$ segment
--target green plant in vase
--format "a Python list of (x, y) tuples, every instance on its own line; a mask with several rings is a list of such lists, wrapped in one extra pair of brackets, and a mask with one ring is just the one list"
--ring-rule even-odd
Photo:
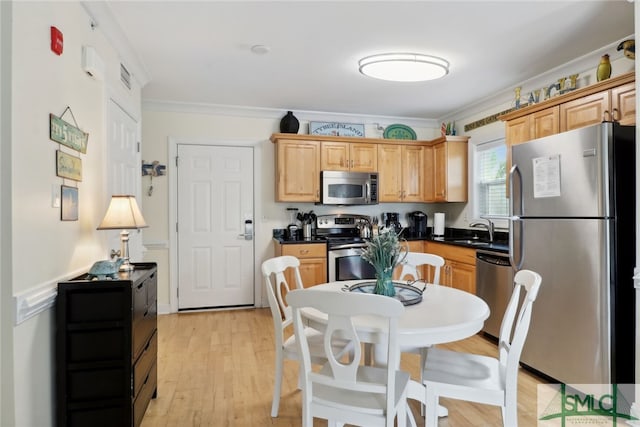
[(404, 260), (408, 251), (408, 247), (402, 245), (398, 234), (392, 229), (384, 229), (378, 235), (373, 237), (367, 244), (362, 254), (362, 258), (371, 264), (374, 268), (376, 272), (376, 282), (373, 293), (382, 295), (391, 296), (395, 296), (395, 288), (392, 281), (392, 275), (395, 267)]

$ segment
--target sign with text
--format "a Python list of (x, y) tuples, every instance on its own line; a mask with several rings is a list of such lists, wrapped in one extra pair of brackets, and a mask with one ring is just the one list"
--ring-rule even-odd
[(85, 154), (87, 149), (88, 139), (88, 133), (87, 133), (58, 117), (53, 114), (50, 114), (50, 139), (82, 153)]

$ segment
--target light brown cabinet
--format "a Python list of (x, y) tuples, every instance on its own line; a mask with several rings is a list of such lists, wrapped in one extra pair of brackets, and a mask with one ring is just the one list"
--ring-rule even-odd
[(499, 118), (505, 122), (505, 140), (507, 147), (507, 172), (512, 167), (511, 147), (534, 139), (607, 121), (617, 121), (624, 125), (635, 125), (635, 73), (629, 73), (585, 87), (503, 115)]
[[(445, 259), (445, 265), (441, 270), (440, 283), (441, 285), (453, 287), (474, 294), (476, 293), (476, 281), (475, 276), (476, 270), (475, 251), (474, 249), (428, 241), (424, 243), (424, 252), (439, 255)], [(429, 280), (433, 280), (433, 272), (428, 271), (427, 276)]]
[(468, 160), (468, 137), (447, 136), (442, 138), (436, 143), (426, 149), (424, 153), (425, 165), (424, 187), (425, 191), (424, 201), (435, 202), (467, 202)]
[(316, 202), (320, 200), (320, 143), (316, 141), (304, 141), (280, 139), (276, 145), (276, 201), (285, 202)]
[(276, 202), (318, 202), (320, 198), (320, 170), (378, 171), (379, 175), (378, 192), (380, 202), (459, 202), (467, 200), (467, 147), (468, 137), (454, 136), (441, 137), (430, 141), (414, 141), (364, 138), (286, 134), (272, 134), (271, 141), (275, 144), (276, 182)]
[[(297, 257), (301, 263), (299, 269), (304, 288), (327, 282), (327, 269), (326, 244), (321, 243), (282, 244), (275, 240), (275, 256), (289, 255)], [(288, 283), (294, 287), (295, 280), (291, 272), (286, 272), (285, 277)]]
[(424, 146), (417, 146), (386, 144), (380, 144), (378, 148), (378, 166), (379, 177), (378, 190), (380, 202), (420, 202), (425, 201), (425, 163)]
[(346, 171), (373, 172), (377, 172), (377, 145), (368, 143), (358, 143), (336, 142), (323, 141), (321, 144), (321, 170)]

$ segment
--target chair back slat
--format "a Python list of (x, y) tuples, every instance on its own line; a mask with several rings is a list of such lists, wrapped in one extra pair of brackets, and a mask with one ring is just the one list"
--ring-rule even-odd
[(432, 282), (434, 284), (439, 284), (440, 278), (440, 268), (445, 265), (445, 260), (440, 256), (434, 254), (414, 252), (408, 252), (401, 264), (402, 268), (400, 275), (400, 280), (407, 280), (411, 277), (415, 280), (428, 280), (428, 278), (420, 277), (418, 267), (425, 265), (431, 266), (434, 270), (434, 274)]
[[(530, 325), (533, 303), (537, 296), (542, 280), (539, 274), (530, 270), (521, 270), (514, 276), (514, 289), (504, 316), (500, 331), (499, 346), (499, 356), (503, 377), (505, 388), (517, 386), (517, 371), (521, 354)], [(524, 297), (520, 297), (524, 289)]]
[[(404, 307), (398, 300), (384, 296), (369, 294), (335, 292), (310, 289), (294, 290), (287, 295), (287, 302), (292, 307), (294, 328), (299, 345), (305, 377), (304, 389), (308, 395), (313, 395), (313, 384), (322, 384), (345, 390), (386, 394), (387, 404), (392, 405), (395, 398), (395, 373), (399, 366), (400, 357), (397, 338), (397, 319), (404, 311)], [(378, 382), (359, 379), (357, 373), (362, 364), (361, 343), (354, 320), (358, 316), (373, 316), (382, 318), (380, 336), (386, 345), (387, 361), (386, 378)], [(304, 324), (301, 312), (302, 308), (311, 308), (325, 314), (327, 318), (324, 341), (324, 346), (330, 368), (330, 374), (312, 372), (307, 341), (303, 332)], [(349, 360), (336, 358), (331, 349), (331, 341), (334, 336), (350, 340), (354, 351)]]

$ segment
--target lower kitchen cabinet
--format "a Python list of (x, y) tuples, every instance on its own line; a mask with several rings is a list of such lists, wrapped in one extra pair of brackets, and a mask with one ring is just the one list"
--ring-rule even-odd
[[(474, 249), (427, 241), (425, 244), (424, 252), (439, 255), (445, 259), (445, 264), (441, 271), (440, 284), (463, 290), (475, 294), (476, 290), (475, 270), (476, 254)], [(429, 272), (428, 276), (431, 281), (433, 277), (433, 272)]]
[(157, 394), (157, 265), (153, 263), (134, 263), (135, 271), (118, 273), (118, 279), (98, 280), (89, 280), (87, 274), (59, 283), (56, 304), (56, 395), (57, 427), (87, 427), (139, 426), (149, 403)]
[[(321, 243), (282, 244), (275, 240), (275, 256), (291, 255), (297, 257), (301, 263), (299, 269), (304, 288), (327, 282), (327, 267), (326, 244)], [(285, 277), (290, 286), (294, 286), (295, 280), (291, 271), (286, 271)]]

